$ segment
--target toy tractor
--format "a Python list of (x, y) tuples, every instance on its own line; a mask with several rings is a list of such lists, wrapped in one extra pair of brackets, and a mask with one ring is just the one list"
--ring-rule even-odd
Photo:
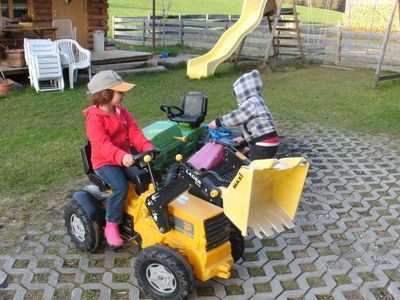
[[(120, 227), (122, 237), (137, 244), (142, 249), (135, 263), (135, 274), (141, 287), (150, 295), (157, 299), (184, 299), (193, 290), (194, 278), (205, 281), (214, 277), (229, 278), (234, 261), (240, 258), (243, 252), (243, 236), (246, 236), (248, 227), (252, 228), (257, 236), (264, 235), (268, 236), (284, 230), (284, 226), (291, 228), (302, 190), (308, 168), (307, 162), (302, 158), (292, 158), (277, 160), (260, 160), (241, 167), (228, 187), (219, 187), (206, 177), (211, 174), (197, 170), (183, 160), (181, 155), (177, 155), (178, 167), (178, 177), (168, 184), (163, 184), (154, 171), (152, 161), (157, 154), (155, 149), (135, 156), (136, 166), (140, 171), (135, 181), (129, 184), (129, 190), (125, 203), (125, 218)], [(70, 202), (65, 206), (64, 217), (68, 235), (76, 246), (83, 251), (92, 252), (98, 248), (102, 237), (102, 229), (104, 225), (104, 200), (109, 192), (107, 186), (94, 172), (91, 165), (89, 144), (82, 151), (85, 171), (96, 187), (86, 188), (74, 193)], [(188, 192), (193, 187), (202, 192), (202, 199)]]
[(177, 154), (181, 154), (185, 157), (188, 157), (198, 149), (200, 140), (205, 135), (205, 130), (201, 125), (207, 114), (207, 110), (208, 98), (200, 92), (188, 92), (182, 99), (181, 107), (169, 105), (161, 105), (160, 109), (164, 112), (169, 120), (157, 121), (144, 128), (142, 133), (152, 142), (155, 147), (161, 151), (160, 159), (155, 162), (154, 168), (158, 170), (164, 170), (169, 165), (174, 162), (174, 159)]
[(183, 97), (181, 107), (170, 105), (161, 105), (160, 109), (164, 112), (169, 120), (157, 121), (142, 129), (144, 134), (152, 142), (155, 147), (161, 151), (161, 158), (155, 162), (154, 167), (157, 170), (161, 170), (165, 175), (169, 172), (174, 172), (174, 159), (177, 154), (181, 154), (186, 158), (190, 157), (193, 153), (206, 143), (210, 141), (216, 141), (221, 144), (233, 148), (240, 148), (241, 146), (232, 141), (232, 137), (237, 136), (238, 133), (230, 129), (207, 130), (207, 126), (201, 126), (207, 113), (208, 98), (200, 92), (189, 92)]

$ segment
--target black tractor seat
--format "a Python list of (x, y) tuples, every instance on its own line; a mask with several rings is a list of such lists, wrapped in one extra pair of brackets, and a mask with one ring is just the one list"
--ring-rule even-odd
[[(110, 189), (106, 182), (99, 176), (95, 172), (92, 165), (91, 158), (91, 143), (87, 140), (85, 144), (81, 149), (81, 153), (84, 170), (85, 173), (88, 177), (90, 181), (97, 186), (98, 186), (99, 190), (103, 192)], [(147, 170), (148, 169), (138, 169), (137, 175), (133, 181), (135, 185), (135, 192), (139, 195), (148, 189), (148, 186), (151, 181), (151, 178)]]
[(208, 98), (203, 93), (199, 92), (187, 92), (182, 99), (181, 107), (174, 106), (170, 105), (163, 105), (159, 108), (166, 113), (168, 118), (172, 121), (180, 123), (181, 122), (187, 123), (193, 128), (199, 127), (204, 120), (207, 113)]
[(111, 188), (107, 185), (107, 184), (101, 177), (96, 174), (93, 168), (91, 160), (91, 145), (89, 141), (87, 140), (85, 144), (81, 149), (81, 153), (84, 170), (85, 173), (88, 177), (90, 181), (94, 184), (99, 187), (100, 191), (105, 191), (107, 190)]

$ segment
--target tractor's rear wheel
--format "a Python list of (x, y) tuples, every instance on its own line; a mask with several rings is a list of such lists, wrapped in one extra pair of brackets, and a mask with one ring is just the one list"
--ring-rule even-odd
[(75, 246), (79, 249), (86, 252), (93, 252), (98, 248), (101, 236), (101, 231), (100, 227), (98, 223), (91, 220), (80, 204), (74, 200), (73, 200), (64, 207), (64, 219), (67, 232)]
[(175, 250), (163, 245), (156, 245), (145, 248), (141, 251), (135, 263), (135, 274), (141, 287), (152, 297), (156, 299), (186, 299), (189, 293), (193, 290), (194, 284), (193, 272), (190, 266), (186, 260), (180, 253)]

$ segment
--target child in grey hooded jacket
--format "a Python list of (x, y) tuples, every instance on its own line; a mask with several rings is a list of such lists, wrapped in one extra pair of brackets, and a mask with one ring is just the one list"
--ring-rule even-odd
[(237, 143), (244, 139), (248, 142), (250, 149), (250, 160), (273, 158), (277, 151), (279, 143), (279, 138), (276, 129), (275, 121), (264, 101), (263, 96), (263, 85), (260, 73), (256, 70), (252, 71), (244, 74), (235, 81), (233, 85), (233, 92), (237, 99), (238, 108), (230, 113), (211, 121), (208, 126), (213, 129), (221, 126), (228, 127), (241, 126), (243, 129), (243, 138), (236, 139)]

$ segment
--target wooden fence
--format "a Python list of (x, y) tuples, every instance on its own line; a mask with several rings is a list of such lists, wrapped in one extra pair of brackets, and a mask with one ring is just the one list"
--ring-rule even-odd
[[(360, 33), (344, 30), (339, 23), (301, 23), (300, 27), (304, 50), (306, 58), (323, 63), (334, 64), (342, 66), (375, 68), (378, 61), (384, 34)], [(222, 15), (181, 15), (176, 16), (169, 16), (167, 20), (156, 16), (155, 25), (155, 32), (156, 44), (159, 46), (180, 44), (189, 46), (193, 48), (211, 49), (225, 30), (237, 21), (240, 16)], [(138, 45), (152, 45), (153, 29), (152, 25), (153, 21), (150, 17), (113, 17), (113, 38), (118, 41)], [(242, 52), (243, 56), (259, 59), (264, 58), (269, 34), (269, 30), (267, 22), (263, 22), (247, 36)], [(400, 71), (400, 48), (399, 44), (400, 34), (392, 34), (385, 57), (384, 70)]]

